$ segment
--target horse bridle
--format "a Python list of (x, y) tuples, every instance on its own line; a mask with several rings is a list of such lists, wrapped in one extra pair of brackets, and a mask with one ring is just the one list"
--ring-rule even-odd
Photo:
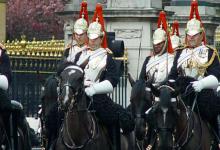
[[(66, 122), (67, 128), (66, 126), (68, 138), (71, 142), (71, 145), (70, 145), (64, 140), (63, 133), (63, 127), (62, 125), (61, 132), (61, 136), (62, 142), (66, 148), (73, 150), (80, 149), (82, 149), (92, 141), (94, 140), (95, 136), (96, 124), (94, 119), (90, 115), (90, 117), (92, 124), (92, 125), (89, 131), (91, 131), (90, 135), (89, 133), (89, 138), (82, 144), (78, 146), (76, 145), (74, 141), (71, 137), (68, 129), (69, 129), (68, 125)], [(79, 91), (78, 89), (74, 94), (69, 107), (68, 106), (67, 115), (73, 111), (74, 106), (77, 106), (77, 95), (78, 97), (82, 93), (84, 89), (82, 88), (80, 89), (79, 87)], [(62, 88), (63, 90), (66, 86), (70, 87), (71, 90), (73, 90), (73, 87), (69, 84), (68, 83), (63, 85), (60, 91), (59, 96), (62, 94)], [(77, 108), (76, 112), (88, 111), (88, 108), (84, 109), (79, 109)], [(66, 121), (66, 120), (67, 119), (63, 120)], [(60, 105), (62, 106), (61, 103)]]
[[(178, 141), (174, 143), (173, 149), (178, 149), (178, 150), (185, 146), (189, 141), (192, 137), (193, 135), (193, 131), (195, 127), (195, 119), (193, 113), (193, 111), (191, 109), (187, 108), (187, 107), (183, 101), (180, 97), (177, 97), (177, 101), (178, 103), (182, 103), (184, 107), (186, 112), (187, 122), (187, 123), (183, 131), (180, 135), (178, 139), (179, 140), (175, 140)], [(173, 133), (169, 128), (164, 128), (162, 129), (156, 129), (155, 133), (156, 131), (157, 135), (159, 130), (170, 132), (169, 131)], [(188, 86), (187, 87), (185, 93), (184, 91), (184, 96), (187, 96), (192, 93), (192, 90), (187, 93), (187, 89), (188, 90), (190, 85)], [(159, 87), (159, 89), (163, 87), (166, 87), (172, 90), (173, 91), (174, 91), (176, 90), (171, 87), (167, 85), (163, 85)], [(186, 131), (187, 135), (184, 141), (184, 143), (183, 141), (181, 145), (180, 142), (184, 136), (184, 135)], [(192, 123), (192, 127), (190, 130), (190, 124), (191, 126), (190, 122), (191, 118), (193, 122)], [(198, 150), (201, 146), (201, 137), (200, 139), (200, 143), (198, 147)], [(201, 127), (201, 119), (199, 120), (200, 122), (200, 129), (202, 130)], [(201, 135), (202, 133), (202, 132), (201, 130)]]
[[(181, 100), (181, 97), (179, 102), (181, 102), (182, 103), (186, 112), (187, 122), (186, 126), (183, 131), (176, 143), (175, 142), (174, 149), (180, 149), (186, 145), (189, 141), (192, 138), (195, 126), (195, 118), (193, 114), (193, 109), (195, 108), (190, 109), (190, 108), (186, 106), (182, 99)], [(200, 142), (197, 149), (200, 149), (201, 147), (202, 131), (201, 118), (202, 117), (198, 116), (199, 117), (198, 119), (200, 124), (199, 127), (200, 125), (201, 134), (200, 138)], [(192, 93), (194, 91), (192, 90), (188, 91), (190, 92), (186, 91), (191, 88), (189, 87), (192, 85), (188, 85), (183, 95), (185, 97)], [(184, 141), (184, 143), (183, 141), (181, 145), (180, 142), (183, 136), (186, 131), (187, 135)], [(190, 130), (190, 120), (194, 121), (192, 123), (192, 127)], [(195, 104), (197, 97), (197, 96), (196, 94), (194, 101)]]
[[(91, 122), (92, 120), (92, 125), (90, 129), (91, 133), (89, 134), (89, 138), (82, 144), (78, 146), (76, 145), (74, 141), (71, 137), (68, 129), (69, 129), (68, 125), (66, 122), (67, 127), (66, 127), (67, 129), (67, 133), (69, 141), (70, 139), (71, 145), (70, 145), (64, 140), (63, 133), (63, 127), (62, 125), (61, 132), (61, 136), (62, 142), (66, 148), (73, 150), (82, 149), (91, 142), (95, 139), (96, 122), (95, 121), (93, 118), (93, 117), (90, 116)], [(66, 120), (67, 119), (63, 120), (66, 121)], [(69, 114), (68, 112), (67, 115)]]
[[(70, 104), (69, 108), (68, 106), (68, 111), (72, 111), (73, 108), (76, 104), (77, 106), (77, 97), (80, 93), (81, 94), (81, 93), (83, 89), (81, 89), (79, 93), (79, 91), (78, 89), (75, 93), (74, 91), (72, 97)], [(63, 105), (60, 100), (59, 100), (62, 94), (64, 88), (67, 87), (68, 87), (72, 90), (73, 90), (73, 86), (68, 83), (65, 84), (60, 88), (58, 96), (59, 108), (59, 109), (64, 110), (63, 107)]]

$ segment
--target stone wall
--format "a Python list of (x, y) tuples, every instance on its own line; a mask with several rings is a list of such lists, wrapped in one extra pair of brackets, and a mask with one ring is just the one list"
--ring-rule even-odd
[(6, 39), (6, 0), (0, 0), (0, 42), (3, 41), (7, 40)]

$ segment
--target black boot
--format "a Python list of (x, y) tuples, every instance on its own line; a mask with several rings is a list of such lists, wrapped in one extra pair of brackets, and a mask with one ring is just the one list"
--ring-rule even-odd
[(12, 138), (11, 134), (10, 130), (11, 132), (10, 127), (11, 129), (10, 118), (10, 112), (6, 111), (2, 112), (3, 121), (6, 133), (7, 137), (6, 139), (8, 140), (6, 141), (8, 145), (9, 144), (8, 146), (7, 144), (8, 148), (10, 144), (10, 147), (12, 143), (12, 139), (10, 138)]
[(217, 118), (217, 122), (218, 136), (218, 144), (220, 147), (220, 115), (218, 115)]

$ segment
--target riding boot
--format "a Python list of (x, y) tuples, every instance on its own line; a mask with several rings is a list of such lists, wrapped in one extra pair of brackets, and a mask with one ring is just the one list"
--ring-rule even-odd
[(218, 115), (217, 118), (217, 122), (218, 136), (218, 144), (220, 144), (220, 139), (219, 141), (220, 137), (220, 115)]
[(113, 146), (113, 150), (121, 150), (121, 144), (120, 133), (120, 129), (119, 125), (115, 125), (112, 129), (113, 130), (112, 135)]
[(10, 143), (11, 146), (12, 143), (11, 134), (10, 130), (11, 132), (10, 128), (11, 128), (10, 121), (10, 117), (11, 113), (8, 111), (4, 111), (2, 115), (3, 116), (3, 120), (4, 124), (7, 137)]

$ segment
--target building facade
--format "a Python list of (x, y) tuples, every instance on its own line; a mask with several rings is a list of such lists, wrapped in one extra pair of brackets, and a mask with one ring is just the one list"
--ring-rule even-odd
[[(92, 1), (88, 1), (88, 7), (90, 18), (92, 17), (96, 2), (102, 3), (104, 8), (104, 13), (106, 32), (115, 32), (116, 40), (123, 40), (126, 47), (128, 51), (128, 72), (135, 78), (137, 78), (141, 70), (142, 64), (146, 57), (151, 53), (152, 49), (152, 35), (154, 31), (157, 27), (157, 20), (159, 12), (163, 9), (166, 11), (168, 21), (171, 25), (174, 20), (178, 20), (180, 24), (180, 32), (182, 39), (184, 39), (186, 22), (187, 23), (190, 11), (190, 4), (191, 0), (140, 0), (136, 1), (132, 0), (96, 0)], [(209, 46), (214, 44), (214, 38), (215, 30), (220, 22), (219, 12), (219, 8), (220, 0), (211, 1), (209, 0), (199, 0), (199, 11), (205, 28)], [(65, 20), (64, 33), (65, 31), (65, 40), (67, 44), (72, 34), (72, 28), (75, 20), (73, 18), (78, 16), (81, 0), (70, 0), (66, 6), (64, 12), (60, 13)], [(130, 86), (128, 83), (128, 98), (130, 95)]]

